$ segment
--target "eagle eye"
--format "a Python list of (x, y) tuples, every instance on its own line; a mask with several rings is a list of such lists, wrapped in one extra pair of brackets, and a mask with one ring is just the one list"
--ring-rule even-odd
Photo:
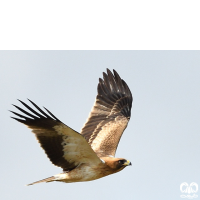
[(124, 165), (124, 160), (119, 160), (118, 163), (122, 165), (123, 163)]

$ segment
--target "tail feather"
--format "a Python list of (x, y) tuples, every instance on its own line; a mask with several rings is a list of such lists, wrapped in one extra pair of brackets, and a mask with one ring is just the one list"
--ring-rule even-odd
[(55, 180), (55, 178), (56, 177), (52, 176), (51, 177), (43, 179), (39, 181), (34, 182), (29, 184), (27, 184), (27, 186), (39, 183), (46, 182), (51, 182)]

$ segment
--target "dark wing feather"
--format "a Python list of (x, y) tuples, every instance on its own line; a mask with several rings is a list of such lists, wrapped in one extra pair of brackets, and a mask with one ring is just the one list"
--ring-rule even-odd
[(107, 69), (107, 74), (103, 72), (103, 81), (100, 77), (98, 87), (98, 92), (95, 103), (90, 114), (88, 119), (81, 131), (81, 133), (86, 139), (93, 149), (97, 154), (97, 155), (101, 157), (110, 155), (114, 156), (120, 139), (123, 132), (127, 125), (131, 115), (132, 100), (132, 95), (130, 90), (125, 81), (121, 79), (117, 72), (113, 70), (114, 74), (113, 75), (109, 69)]
[(64, 171), (69, 171), (73, 169), (83, 162), (93, 163), (97, 162), (101, 162), (100, 160), (88, 144), (84, 137), (75, 131), (64, 124), (58, 119), (48, 110), (45, 108), (48, 114), (38, 107), (36, 104), (29, 100), (38, 111), (35, 110), (23, 102), (19, 100), (29, 111), (28, 112), (21, 108), (15, 105), (14, 106), (23, 113), (27, 116), (22, 115), (12, 111), (11, 112), (20, 118), (11, 117), (14, 119), (28, 126), (35, 134), (41, 146), (45, 151), (52, 163), (58, 166), (63, 168)]

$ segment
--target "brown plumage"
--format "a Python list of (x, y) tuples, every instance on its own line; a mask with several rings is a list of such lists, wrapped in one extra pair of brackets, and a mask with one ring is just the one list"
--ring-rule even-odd
[(103, 80), (99, 78), (98, 90), (98, 94), (94, 105), (87, 121), (82, 129), (80, 134), (63, 123), (48, 110), (45, 107), (46, 113), (33, 102), (29, 100), (37, 110), (35, 110), (23, 102), (19, 100), (30, 112), (28, 112), (15, 105), (14, 106), (26, 115), (22, 115), (12, 111), (11, 112), (21, 118), (11, 117), (14, 119), (26, 125), (31, 128), (41, 146), (45, 151), (52, 163), (59, 167), (63, 168), (63, 173), (29, 184), (30, 185), (37, 183), (44, 182), (60, 181), (68, 183), (94, 180), (120, 171), (130, 164), (131, 166), (131, 162), (122, 158), (115, 158), (115, 153), (120, 139), (129, 121), (131, 115), (132, 99), (132, 95), (125, 81), (121, 79), (117, 72), (113, 69), (114, 75), (107, 68), (107, 74), (103, 72)]

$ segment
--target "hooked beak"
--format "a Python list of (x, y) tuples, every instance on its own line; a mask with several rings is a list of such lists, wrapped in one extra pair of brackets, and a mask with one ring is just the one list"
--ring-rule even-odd
[(127, 166), (131, 166), (132, 164), (128, 159), (127, 162), (126, 161), (123, 165)]

